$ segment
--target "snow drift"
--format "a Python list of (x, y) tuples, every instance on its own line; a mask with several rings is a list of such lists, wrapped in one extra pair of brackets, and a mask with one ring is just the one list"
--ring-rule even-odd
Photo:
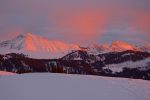
[(5, 71), (0, 71), (0, 76), (5, 75), (15, 75), (16, 73), (9, 72)]

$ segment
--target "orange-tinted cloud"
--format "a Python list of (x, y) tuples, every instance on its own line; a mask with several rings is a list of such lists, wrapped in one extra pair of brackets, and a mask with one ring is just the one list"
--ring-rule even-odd
[(139, 11), (135, 13), (133, 13), (132, 17), (133, 15), (133, 18), (131, 22), (131, 27), (135, 30), (140, 31), (140, 33), (150, 33), (150, 12), (144, 12), (140, 11), (142, 12)]
[(148, 12), (144, 11), (142, 11), (138, 10), (140, 11), (135, 11), (133, 12), (132, 10), (131, 16), (131, 20), (129, 24), (129, 32), (132, 31), (130, 32), (134, 32), (136, 37), (139, 36), (138, 40), (136, 41), (145, 41), (150, 42), (150, 38), (149, 40), (150, 34), (150, 12), (146, 11)]
[(76, 41), (83, 42), (92, 42), (93, 40), (96, 41), (99, 37), (102, 30), (104, 29), (107, 22), (109, 18), (107, 17), (110, 17), (106, 14), (109, 14), (103, 11), (103, 12), (100, 10), (96, 10), (90, 9), (88, 10), (79, 11), (81, 10), (76, 11), (78, 10), (73, 11), (73, 13), (69, 13), (68, 11), (64, 11), (64, 13), (63, 14), (61, 10), (60, 14), (59, 11), (56, 16), (58, 16), (60, 17), (56, 17), (55, 21), (54, 24), (55, 22), (55, 26), (57, 29), (66, 30), (64, 31), (68, 33), (62, 34), (65, 35), (70, 39), (76, 38), (78, 40)]
[[(131, 41), (134, 36), (138, 37), (138, 39), (145, 40), (145, 38), (149, 36), (150, 30), (150, 17), (149, 19), (150, 13), (150, 0), (136, 0), (136, 2), (133, 0), (113, 0), (108, 2), (107, 0), (63, 0), (65, 1), (59, 0), (44, 0), (40, 1), (30, 0), (1, 0), (0, 3), (0, 39), (1, 41), (6, 33), (11, 33), (6, 35), (8, 40), (12, 34), (13, 37), (13, 32), (18, 32), (24, 33), (29, 32), (37, 34), (43, 35), (51, 39), (62, 40), (66, 42), (87, 43), (95, 42), (100, 41), (100, 39), (107, 41), (124, 38), (124, 33)], [(141, 34), (138, 33), (142, 33), (143, 38), (141, 38)], [(133, 34), (132, 37), (130, 37), (130, 34)]]

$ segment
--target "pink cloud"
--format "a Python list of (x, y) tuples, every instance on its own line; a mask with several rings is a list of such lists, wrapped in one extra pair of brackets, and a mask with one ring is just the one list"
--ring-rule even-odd
[[(43, 0), (45, 1), (39, 1), (35, 2), (35, 0), (28, 0), (24, 1), (20, 0), (8, 1), (4, 1), (2, 5), (2, 2), (0, 8), (0, 20), (1, 34), (5, 35), (0, 37), (5, 37), (10, 35), (4, 33), (12, 33), (12, 37), (14, 32), (18, 33), (19, 32), (31, 32), (37, 34), (41, 34), (51, 38), (52, 39), (58, 39), (69, 42), (86, 43), (97, 42), (101, 38), (103, 38), (104, 34), (109, 35), (109, 37), (119, 39), (125, 36), (116, 34), (124, 34), (129, 35), (129, 39), (131, 34), (135, 34), (137, 31), (137, 35), (141, 32), (143, 36), (148, 37), (150, 32), (150, 14), (148, 10), (142, 8), (144, 4), (136, 2), (136, 4), (127, 0), (118, 2), (112, 2), (114, 1), (108, 2), (104, 2), (105, 0), (100, 2), (96, 0), (95, 2), (88, 0), (89, 2), (86, 0), (81, 1), (83, 2), (77, 0), (68, 2), (68, 1), (61, 3), (56, 0), (52, 1)], [(114, 40), (109, 38), (107, 39)]]
[(82, 42), (90, 42), (98, 40), (98, 37), (99, 39), (101, 33), (105, 28), (109, 18), (108, 13), (106, 11), (94, 9), (82, 10), (77, 9), (79, 10), (64, 10), (56, 11), (58, 12), (54, 14), (56, 14), (53, 23), (54, 21), (55, 28), (59, 30), (63, 30), (67, 33), (63, 34), (64, 36), (65, 34), (68, 39), (72, 39), (77, 38), (77, 41)]

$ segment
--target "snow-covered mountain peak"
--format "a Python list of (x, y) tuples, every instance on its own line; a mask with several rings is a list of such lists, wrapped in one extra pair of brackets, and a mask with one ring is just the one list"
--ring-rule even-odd
[(15, 38), (13, 39), (24, 39), (25, 38), (25, 34), (21, 34), (19, 35)]
[(113, 46), (114, 45), (118, 46), (122, 45), (123, 46), (132, 47), (132, 45), (126, 42), (122, 41), (117, 40), (119, 41), (114, 41), (110, 44)]
[(77, 50), (81, 50), (85, 51), (90, 54), (97, 55), (101, 53), (114, 52), (119, 52), (128, 50), (139, 51), (150, 51), (150, 45), (148, 44), (147, 44), (140, 46), (135, 46), (131, 44), (121, 41), (115, 41), (109, 44), (100, 44), (102, 45), (94, 44), (87, 47), (80, 47), (79, 45), (73, 44), (63, 43), (65, 42), (54, 40), (50, 40), (44, 37), (30, 33), (25, 33), (27, 34), (21, 34), (16, 37), (13, 39), (5, 41), (0, 43), (0, 52), (1, 54), (14, 53), (22, 53), (26, 55), (28, 55), (33, 58), (59, 58), (63, 56), (69, 52)]
[(22, 34), (18, 36), (11, 40), (5, 41), (1, 43), (0, 44), (0, 50), (1, 54), (12, 53), (23, 53), (30, 56), (30, 57), (39, 58), (58, 58), (69, 52), (73, 50), (78, 50), (81, 48), (78, 45), (74, 44), (70, 44), (55, 40), (48, 40), (48, 39), (41, 36), (36, 35), (29, 33), (25, 33), (27, 34)]
[(137, 51), (142, 50), (140, 48), (131, 44), (121, 41), (115, 41), (109, 44), (103, 44), (99, 45), (95, 44), (89, 46), (86, 50), (88, 53), (96, 55), (100, 53), (115, 52), (119, 52), (129, 50)]
[(119, 51), (132, 50), (136, 50), (138, 49), (134, 46), (128, 43), (121, 41), (116, 41), (112, 42), (112, 44), (110, 46), (112, 51)]
[(80, 48), (78, 47), (80, 46), (73, 44), (69, 44), (59, 41), (55, 40), (51, 40), (51, 41), (46, 38), (39, 36), (34, 35), (30, 33), (27, 33), (26, 38), (26, 49), (30, 51), (37, 51), (52, 52), (61, 52), (59, 51), (63, 52), (73, 49), (75, 50)]
[(20, 50), (24, 47), (25, 37), (24, 35), (18, 35), (18, 36), (14, 38), (11, 40), (4, 41), (0, 43), (0, 49), (1, 53), (4, 53), (7, 52), (5, 53), (9, 52), (7, 53), (12, 52), (9, 50)]

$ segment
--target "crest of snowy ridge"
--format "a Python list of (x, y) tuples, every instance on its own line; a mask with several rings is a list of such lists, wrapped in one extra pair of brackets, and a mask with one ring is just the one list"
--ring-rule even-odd
[(55, 59), (60, 58), (73, 51), (80, 50), (86, 51), (88, 54), (97, 55), (101, 53), (114, 52), (119, 52), (128, 50), (139, 51), (150, 51), (150, 45), (148, 44), (149, 43), (138, 46), (135, 46), (125, 42), (121, 41), (116, 41), (110, 44), (104, 44), (100, 45), (94, 44), (87, 47), (82, 47), (76, 44), (73, 44), (65, 43), (61, 41), (54, 40), (50, 40), (41, 36), (29, 33), (25, 33), (27, 34), (22, 34), (18, 36), (13, 39), (1, 42), (0, 45), (0, 52), (1, 54), (16, 53), (22, 53), (29, 56), (31, 58), (36, 58), (51, 59)]

